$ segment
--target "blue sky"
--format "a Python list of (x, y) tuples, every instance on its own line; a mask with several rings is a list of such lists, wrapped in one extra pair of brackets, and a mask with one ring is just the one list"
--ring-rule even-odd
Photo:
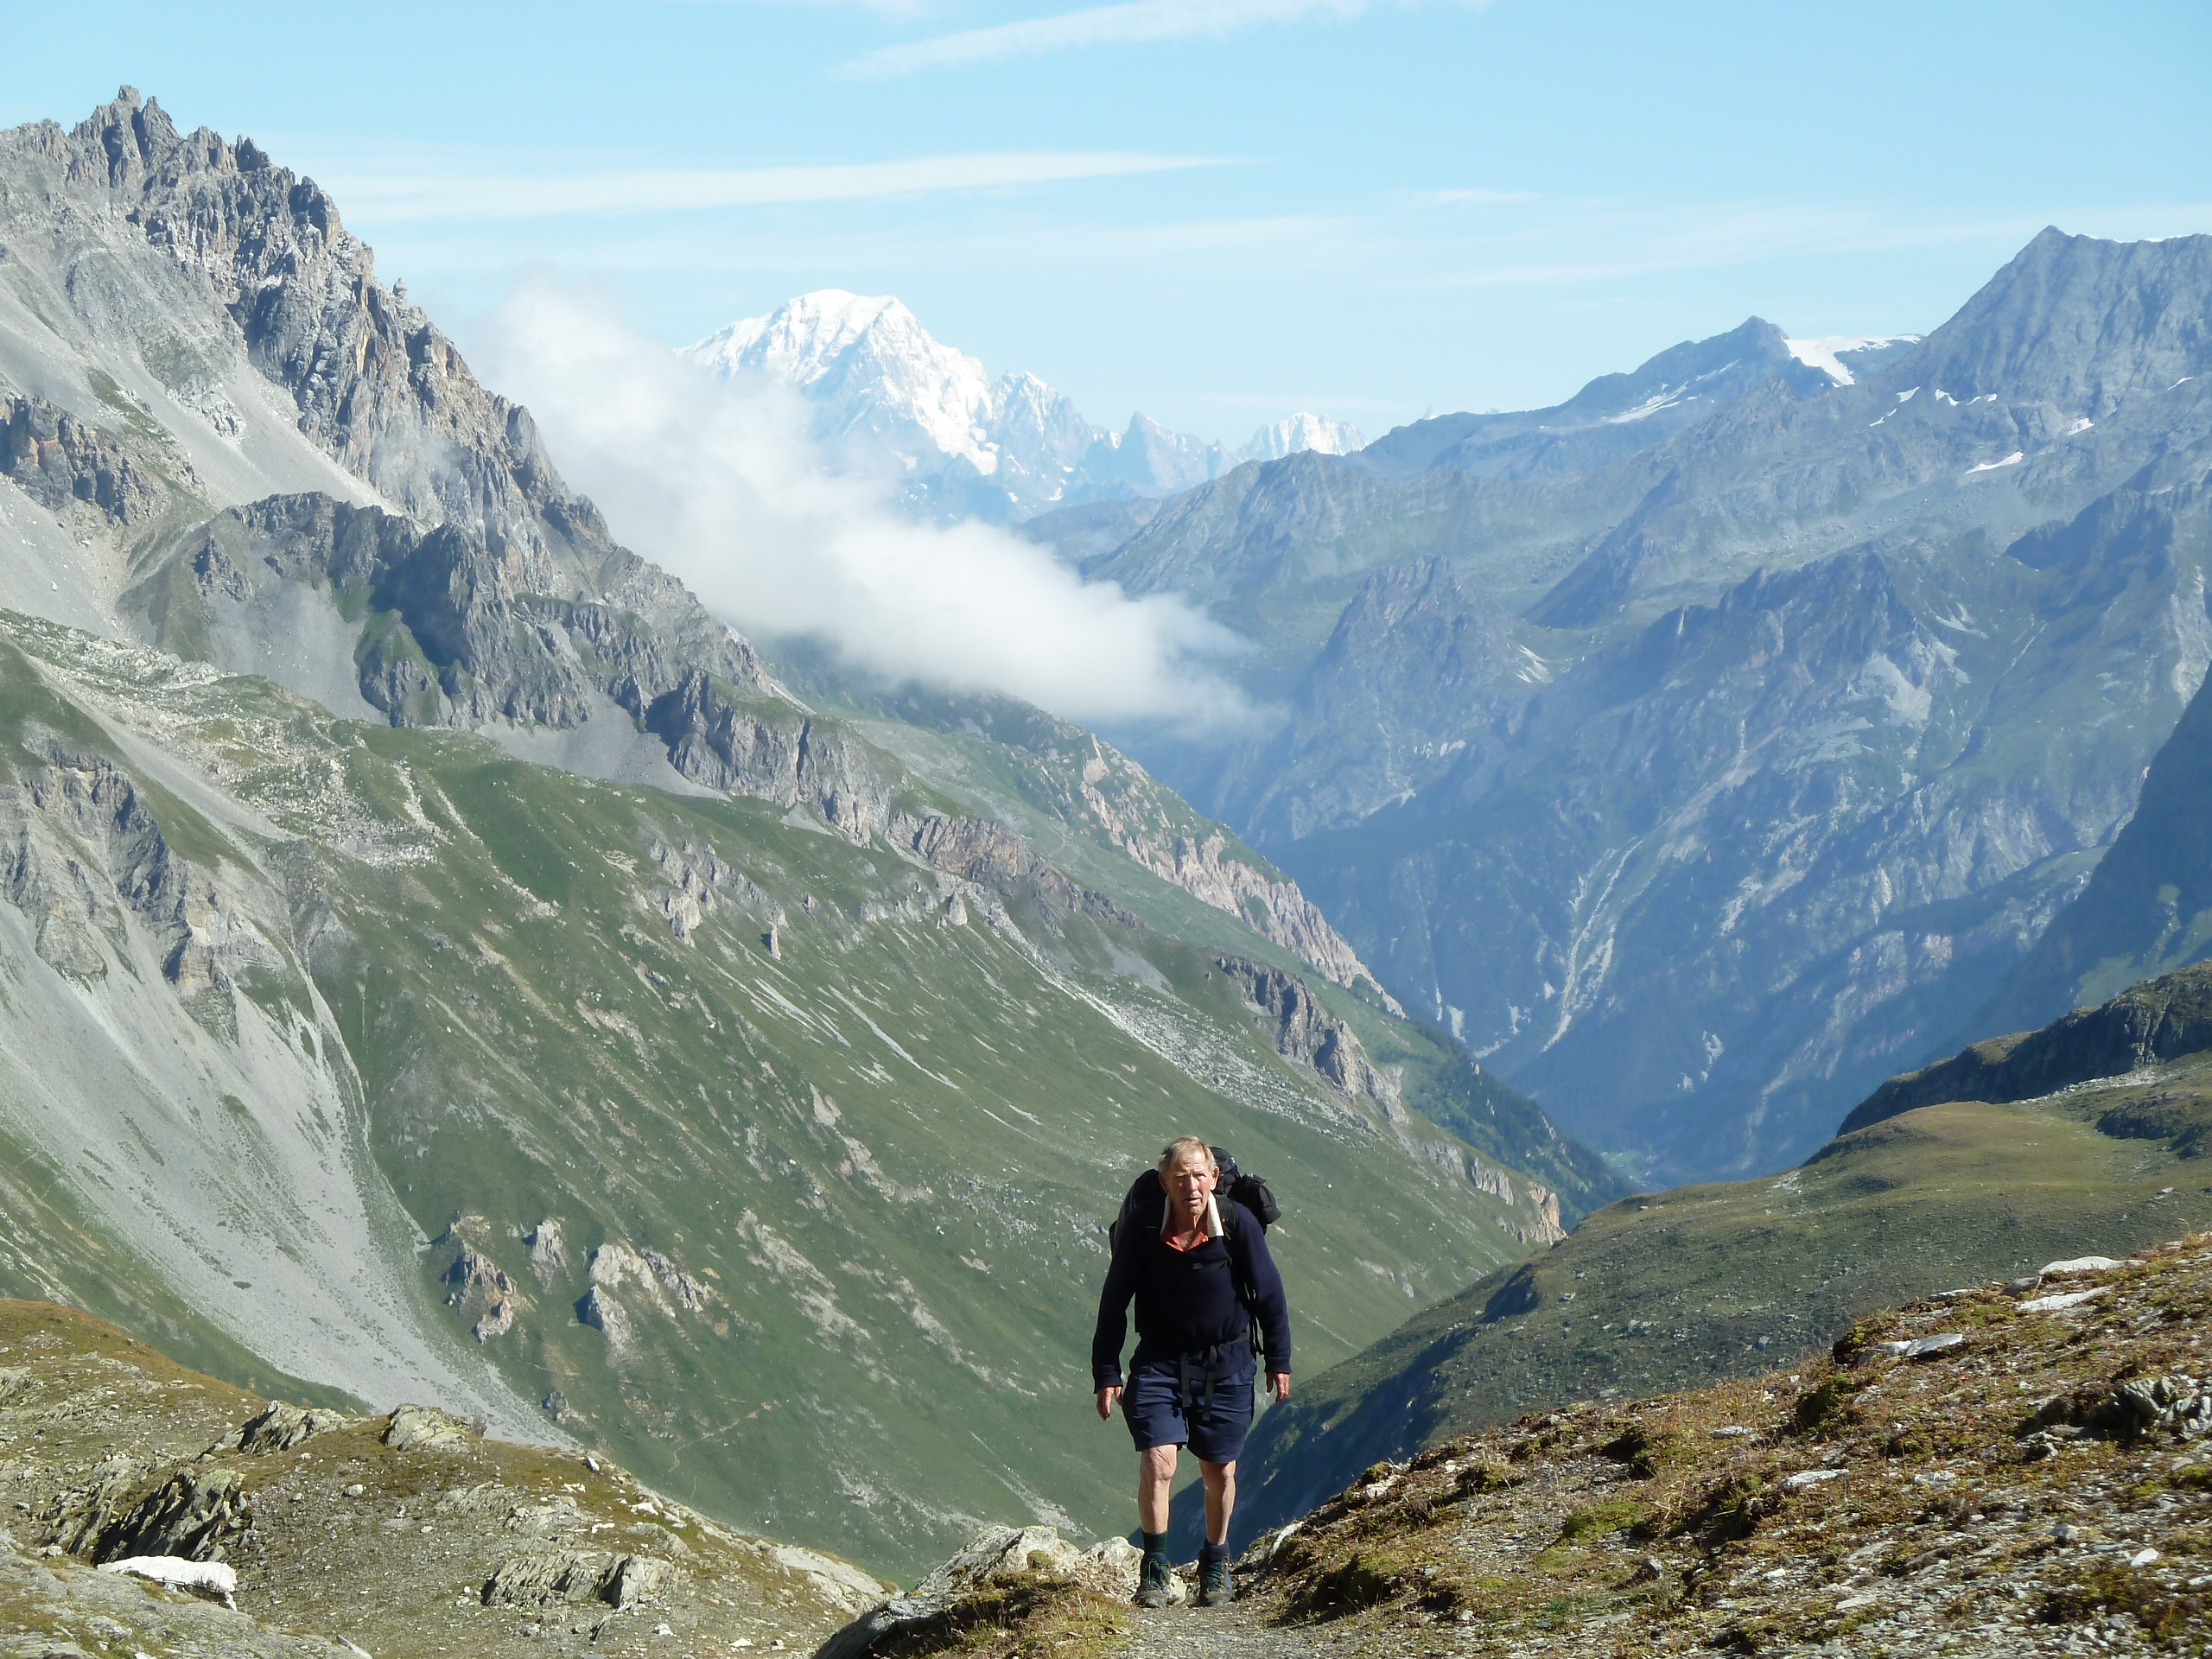
[(126, 80), (158, 97), (181, 124), (255, 135), (276, 157), (333, 187), (348, 222), (461, 340), (527, 275), (594, 286), (645, 333), (680, 344), (813, 287), (897, 293), (941, 340), (1060, 385), (1096, 421), (1119, 424), (1136, 407), (1179, 428), (1239, 441), (1262, 421), (1306, 406), (1378, 432), (1428, 410), (1528, 406), (1757, 312), (1802, 335), (1930, 328), (2044, 223), (2119, 238), (2212, 231), (2212, 123), (2201, 81), (2212, 56), (2212, 7), (2202, 3), (1617, 4), (1525, 0), (1144, 0), (1093, 7), (951, 0), (566, 5), (103, 6), (95, 29), (80, 11), (8, 3), (0, 120), (77, 119)]

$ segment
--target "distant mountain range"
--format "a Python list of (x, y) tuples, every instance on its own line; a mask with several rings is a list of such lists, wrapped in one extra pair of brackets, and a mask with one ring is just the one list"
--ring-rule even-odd
[[(1586, 1137), (1658, 1181), (1748, 1173), (1800, 1159), (1879, 1080), (1955, 1045), (2129, 822), (2148, 767), (2211, 662), (2212, 237), (2118, 244), (2046, 230), (1926, 339), (1794, 340), (1764, 321), (1675, 347), (1549, 410), (1424, 420), (1342, 458), (1306, 453), (1242, 469), (1165, 500), (1065, 508), (1021, 527), (1088, 576), (1192, 599), (1254, 643), (1236, 671), (1281, 718), (1271, 733), (1230, 742), (1131, 729), (1121, 741), (1299, 879), (1391, 989)], [(2098, 931), (2071, 922), (2008, 1023), (2050, 1018), (2053, 998), (2112, 990)], [(2197, 946), (2202, 930), (2185, 888), (2168, 940), (2139, 957), (2146, 970)], [(2123, 900), (2136, 912), (2171, 902), (2146, 877)]]
[(682, 353), (728, 377), (751, 372), (791, 385), (814, 406), (812, 430), (842, 469), (881, 476), (909, 511), (927, 518), (1014, 523), (1052, 506), (1169, 494), (1214, 479), (1241, 464), (1309, 451), (1338, 454), (1357, 450), (1364, 441), (1355, 428), (1302, 411), (1259, 429), (1242, 449), (1172, 432), (1137, 413), (1121, 433), (1092, 425), (1065, 396), (1031, 374), (1007, 372), (994, 378), (980, 360), (935, 340), (898, 299), (826, 289), (798, 296), (765, 317), (737, 321)]

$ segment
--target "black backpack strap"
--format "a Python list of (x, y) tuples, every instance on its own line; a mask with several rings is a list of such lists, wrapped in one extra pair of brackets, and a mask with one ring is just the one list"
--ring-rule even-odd
[(1247, 1339), (1255, 1357), (1265, 1357), (1264, 1338), (1256, 1312), (1256, 1285), (1237, 1267), (1235, 1243), (1246, 1223), (1244, 1206), (1233, 1201), (1223, 1201), (1220, 1205), (1224, 1230), (1224, 1241), (1228, 1249), (1228, 1264), (1231, 1275), (1232, 1289), (1238, 1304), (1247, 1316)]
[(1138, 1175), (1125, 1195), (1116, 1220), (1108, 1229), (1109, 1254), (1117, 1248), (1122, 1229), (1140, 1219), (1155, 1201), (1164, 1207), (1166, 1200), (1165, 1190), (1160, 1185), (1155, 1171), (1146, 1170)]

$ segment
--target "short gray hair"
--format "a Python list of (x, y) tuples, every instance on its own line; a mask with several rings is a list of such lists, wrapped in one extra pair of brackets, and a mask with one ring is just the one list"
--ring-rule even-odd
[(1218, 1173), (1219, 1163), (1209, 1144), (1200, 1137), (1185, 1135), (1170, 1141), (1164, 1148), (1157, 1168), (1160, 1174), (1164, 1178), (1176, 1162), (1187, 1156), (1200, 1157), (1208, 1167)]

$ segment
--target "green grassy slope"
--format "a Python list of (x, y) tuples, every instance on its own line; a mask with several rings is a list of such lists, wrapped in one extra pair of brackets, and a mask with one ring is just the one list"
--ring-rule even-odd
[[(1558, 1194), (1567, 1224), (1630, 1188), (1595, 1153), (1560, 1131), (1536, 1103), (1487, 1072), (1443, 1033), (1389, 1013), (1370, 980), (1348, 988), (1313, 972), (1297, 955), (1234, 914), (1151, 874), (1116, 836), (1137, 831), (1155, 844), (1223, 838), (1223, 858), (1247, 865), (1273, 882), (1290, 880), (1268, 861), (1088, 731), (1012, 698), (869, 690), (811, 651), (787, 645), (774, 653), (778, 671), (815, 705), (845, 719), (969, 811), (1011, 825), (1046, 858), (1086, 887), (1110, 897), (1157, 931), (1208, 951), (1221, 951), (1302, 975), (1322, 1002), (1351, 1026), (1370, 1052), (1400, 1079), (1409, 1104), (1504, 1165), (1533, 1174)], [(1115, 815), (1111, 824), (1100, 813), (1093, 794)]]
[[(545, 1431), (605, 1445), (654, 1484), (724, 1518), (906, 1574), (941, 1555), (974, 1519), (1027, 1513), (1119, 1530), (1127, 1443), (1090, 1416), (1085, 1357), (1105, 1221), (1133, 1171), (1172, 1132), (1203, 1133), (1272, 1180), (1290, 1210), (1277, 1245), (1298, 1311), (1301, 1370), (1351, 1355), (1427, 1300), (1519, 1254), (1537, 1216), (1524, 1187), (1501, 1199), (1427, 1154), (1450, 1140), (1416, 1119), (1402, 1139), (1357, 1103), (1278, 1058), (1207, 951), (1161, 934), (996, 898), (879, 844), (860, 846), (758, 803), (664, 795), (524, 765), (474, 737), (353, 725), (271, 688), (10, 616), (10, 697), (74, 724), (73, 743), (145, 769), (146, 745), (235, 820), (199, 833), (181, 794), (155, 802), (181, 855), (221, 864), (289, 922), (226, 1002), (233, 1031), (284, 1030), (304, 1064), (346, 1074), (376, 1173), (424, 1238), (412, 1282), (392, 1290), (544, 1410)], [(0, 1289), (88, 1300), (95, 1273), (161, 1289), (159, 1261), (93, 1262), (44, 1211), (10, 1216), (36, 1278), (0, 1257)]]
[(1837, 1140), (1799, 1169), (1754, 1181), (1688, 1187), (1628, 1200), (1591, 1215), (1565, 1243), (1518, 1267), (1496, 1272), (1414, 1317), (1385, 1341), (1310, 1383), (1255, 1434), (1239, 1529), (1281, 1523), (1338, 1490), (1367, 1463), (1535, 1409), (1579, 1400), (1629, 1397), (1765, 1371), (1822, 1348), (1867, 1310), (1996, 1276), (2032, 1272), (2053, 1258), (2125, 1252), (2212, 1222), (2212, 1173), (2163, 1138), (2104, 1131), (2146, 1097), (2212, 1096), (2212, 1057), (2196, 1056), (2146, 1080), (2014, 1104), (1954, 1102), (1922, 1107)]

